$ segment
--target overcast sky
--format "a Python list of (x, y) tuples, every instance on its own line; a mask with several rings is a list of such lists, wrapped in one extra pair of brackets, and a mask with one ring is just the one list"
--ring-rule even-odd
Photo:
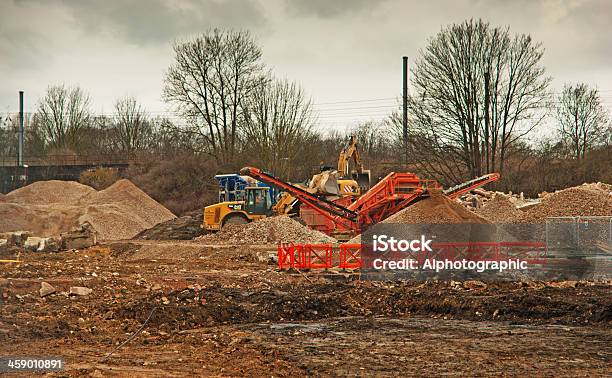
[(397, 96), (401, 95), (401, 57), (406, 54), (411, 60), (442, 27), (471, 18), (482, 18), (496, 25), (508, 25), (513, 33), (528, 33), (546, 49), (543, 61), (557, 91), (566, 82), (582, 81), (599, 88), (606, 106), (610, 109), (612, 101), (612, 0), (512, 0), (450, 0), (446, 1), (366, 0), (108, 0), (104, 1), (0, 0), (0, 112), (18, 110), (18, 90), (25, 90), (27, 111), (31, 111), (48, 85), (62, 83), (81, 86), (91, 94), (94, 112), (110, 114), (115, 99), (132, 94), (152, 113), (162, 114), (170, 109), (161, 100), (163, 74), (172, 61), (171, 46), (174, 40), (191, 36), (215, 27), (250, 30), (263, 48), (263, 60), (277, 76), (297, 81), (311, 95), (323, 127), (345, 127), (361, 120), (380, 118), (395, 107)]

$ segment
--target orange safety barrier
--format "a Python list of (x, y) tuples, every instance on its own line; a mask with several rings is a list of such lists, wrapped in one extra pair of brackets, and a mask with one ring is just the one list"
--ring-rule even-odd
[(279, 243), (278, 248), (278, 265), (279, 269), (294, 268), (297, 260), (299, 248), (295, 244), (291, 243)]
[(545, 243), (535, 242), (500, 242), (500, 258), (505, 259), (518, 258), (526, 261), (531, 264), (542, 264), (546, 263), (547, 255), (547, 247)]
[(344, 269), (350, 269), (361, 268), (362, 264), (361, 252), (363, 245), (361, 244), (341, 244), (339, 252), (340, 255), (339, 268)]
[(300, 246), (299, 259), (297, 267), (303, 269), (321, 269), (330, 268), (333, 266), (332, 261), (332, 244), (305, 244)]
[[(390, 251), (380, 255), (390, 260), (409, 259), (417, 260), (419, 264), (423, 264), (425, 260), (435, 259), (460, 260), (505, 260), (518, 258), (532, 264), (542, 264), (546, 262), (547, 254), (547, 248), (545, 243), (531, 242), (452, 242), (448, 243), (432, 243), (432, 251), (420, 252), (394, 252)], [(333, 248), (331, 244), (308, 244), (278, 243), (278, 263), (279, 269), (297, 268), (302, 269), (325, 269), (333, 267)], [(369, 255), (364, 253), (365, 244), (341, 244), (339, 250), (339, 262), (338, 267), (342, 269), (352, 269), (368, 267), (369, 263), (365, 259)]]
[(429, 258), (445, 259), (450, 260), (460, 260), (464, 259), (469, 260), (499, 260), (499, 243), (495, 242), (451, 242), (449, 243), (433, 243), (432, 248), (434, 251)]

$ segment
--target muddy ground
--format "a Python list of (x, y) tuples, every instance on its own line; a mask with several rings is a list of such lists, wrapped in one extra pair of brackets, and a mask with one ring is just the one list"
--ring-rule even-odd
[[(19, 263), (0, 263), (0, 356), (59, 356), (66, 360), (66, 371), (51, 376), (132, 376), (237, 375), (260, 376), (355, 375), (500, 375), (513, 376), (612, 375), (612, 286), (608, 283), (567, 282), (561, 283), (499, 283), (465, 282), (389, 283), (360, 281), (356, 274), (279, 273), (266, 257), (275, 247), (213, 247), (186, 241), (140, 241), (110, 244), (78, 252), (21, 254)], [(64, 293), (72, 286), (84, 286), (94, 290), (87, 296), (69, 296)], [(38, 293), (42, 280), (54, 286), (59, 292), (42, 299)], [(127, 344), (120, 346), (147, 322), (144, 328)]]

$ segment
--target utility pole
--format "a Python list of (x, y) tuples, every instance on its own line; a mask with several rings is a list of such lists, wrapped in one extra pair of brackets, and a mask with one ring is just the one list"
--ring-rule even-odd
[(24, 156), (23, 158), (24, 150), (24, 114), (23, 110), (24, 106), (24, 92), (19, 90), (19, 119), (18, 150), (18, 166), (23, 167), (24, 165)]
[(489, 71), (484, 72), (485, 86), (485, 91), (484, 89), (485, 97), (484, 109), (485, 113), (485, 131), (484, 135), (485, 141), (484, 145), (485, 147), (486, 170), (486, 174), (487, 173), (491, 172), (492, 167), (490, 167), (490, 161), (489, 157), (490, 143), (489, 139), (490, 133), (489, 107), (490, 105), (489, 91), (490, 83), (490, 75)]
[(403, 131), (403, 138), (404, 160), (404, 164), (407, 165), (408, 163), (408, 57), (404, 55), (403, 60), (403, 115), (402, 119)]

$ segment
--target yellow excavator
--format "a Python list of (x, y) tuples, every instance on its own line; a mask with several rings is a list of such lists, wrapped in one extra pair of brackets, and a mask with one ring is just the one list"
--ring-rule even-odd
[[(362, 193), (368, 191), (371, 185), (371, 171), (364, 169), (357, 147), (357, 138), (353, 135), (351, 135), (346, 145), (339, 155), (337, 170), (340, 176), (339, 180), (354, 180)], [(353, 158), (354, 162), (354, 169), (349, 171), (349, 162)]]

